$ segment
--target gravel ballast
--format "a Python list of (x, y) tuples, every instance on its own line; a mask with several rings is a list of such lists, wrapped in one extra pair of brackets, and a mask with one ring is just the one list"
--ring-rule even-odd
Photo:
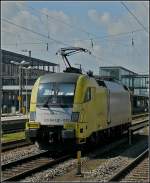
[(36, 153), (42, 152), (34, 145), (30, 145), (28, 146), (16, 148), (15, 149), (4, 152), (1, 155), (1, 164), (5, 164), (16, 160), (23, 159), (21, 158), (27, 157), (31, 155), (38, 154)]
[[(132, 146), (126, 149), (120, 154), (113, 157), (106, 158), (106, 160), (104, 161), (98, 166), (93, 170), (85, 172), (83, 171), (85, 170), (82, 171), (83, 175), (84, 176), (80, 178), (80, 181), (106, 181), (115, 173), (122, 167), (127, 165), (132, 159), (144, 149), (148, 146), (146, 145), (145, 140), (140, 142), (139, 142)], [(74, 173), (76, 169), (77, 165), (77, 160), (75, 159), (71, 159), (57, 165), (52, 168), (50, 168), (39, 173), (37, 173), (32, 176), (25, 178), (27, 179), (22, 180), (22, 182), (38, 182), (57, 181), (61, 181), (61, 177), (62, 178), (64, 178), (62, 180), (71, 180), (69, 179), (68, 179), (72, 171), (74, 175), (74, 176), (72, 181), (79, 180), (79, 178), (76, 178), (75, 173)], [(87, 163), (89, 161), (89, 157), (88, 157), (81, 158), (81, 160), (83, 165)]]

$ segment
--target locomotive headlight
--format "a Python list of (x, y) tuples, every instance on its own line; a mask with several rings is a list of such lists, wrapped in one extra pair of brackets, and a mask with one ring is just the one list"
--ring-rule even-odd
[(30, 112), (30, 121), (35, 121), (36, 116), (36, 112)]
[(77, 112), (72, 112), (71, 119), (72, 122), (78, 122), (79, 118), (79, 114), (81, 113)]

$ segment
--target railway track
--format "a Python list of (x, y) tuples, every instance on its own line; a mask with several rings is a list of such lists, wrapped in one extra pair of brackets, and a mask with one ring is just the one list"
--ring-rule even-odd
[(131, 171), (130, 174), (129, 174), (122, 179), (121, 182), (127, 182), (132, 181), (139, 182), (137, 181), (144, 182), (148, 182), (149, 176), (148, 178), (149, 172), (149, 161), (148, 157), (145, 157), (144, 160)]
[[(57, 164), (60, 162), (62, 162), (72, 156), (73, 155), (68, 155), (55, 159), (51, 158), (51, 154), (47, 151), (44, 151), (44, 152), (25, 158), (22, 159), (18, 161), (16, 161), (2, 165), (2, 181), (16, 181), (22, 179), (23, 179), (28, 176), (39, 171), (44, 170), (44, 168), (47, 168)], [(109, 153), (111, 149), (115, 148), (120, 144), (127, 142), (127, 140), (126, 138), (119, 141), (118, 142), (117, 144), (115, 141), (114, 147), (111, 143), (109, 147), (103, 148), (101, 152), (97, 152), (101, 154), (106, 153), (106, 151), (109, 151)]]
[(60, 162), (61, 162), (71, 157), (71, 155), (66, 155), (56, 158), (57, 159), (51, 158), (51, 155), (49, 151), (45, 151), (40, 153), (39, 153), (35, 155), (29, 156), (25, 158), (2, 165), (1, 170), (2, 168), (2, 182), (7, 181), (17, 181), (26, 177), (27, 176), (31, 175), (31, 174), (44, 169), (45, 168), (53, 166)]
[(1, 144), (2, 149), (2, 153), (3, 152), (14, 149), (20, 147), (22, 147), (33, 144), (25, 139), (21, 139), (19, 140), (8, 142), (6, 142)]
[(132, 120), (135, 120), (139, 118), (148, 117), (149, 115), (149, 113), (142, 113), (140, 114), (132, 115)]
[[(2, 181), (16, 181), (24, 178), (27, 176), (31, 175), (31, 174), (44, 169), (45, 168), (50, 167), (57, 164), (58, 163), (67, 159), (70, 157), (71, 157), (71, 155), (67, 155), (62, 157), (60, 157), (56, 159), (52, 159), (50, 154), (48, 151), (44, 151), (44, 152), (24, 158), (20, 160), (14, 161), (13, 162), (2, 165)], [(111, 182), (113, 180), (112, 178)]]
[(126, 166), (124, 167), (109, 179), (108, 182), (110, 181), (114, 181), (129, 182), (148, 182), (149, 178), (148, 179), (149, 172), (148, 174), (149, 169), (148, 156), (148, 149), (147, 149), (143, 152), (131, 162)]

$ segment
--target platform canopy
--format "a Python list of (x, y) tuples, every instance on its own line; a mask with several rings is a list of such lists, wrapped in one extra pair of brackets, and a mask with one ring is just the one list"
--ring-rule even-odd
[(18, 62), (21, 62), (22, 60), (26, 60), (25, 61), (30, 63), (31, 66), (57, 66), (59, 65), (48, 61), (47, 61), (35, 58), (24, 55), (9, 51), (5, 50), (2, 50), (2, 61), (7, 64), (7, 63), (9, 64), (11, 60)]

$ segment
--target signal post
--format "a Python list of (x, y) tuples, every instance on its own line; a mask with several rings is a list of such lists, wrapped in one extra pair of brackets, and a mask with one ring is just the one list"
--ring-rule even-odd
[(81, 146), (79, 142), (80, 142), (78, 138), (77, 143), (77, 169), (76, 176), (83, 176), (81, 170)]

